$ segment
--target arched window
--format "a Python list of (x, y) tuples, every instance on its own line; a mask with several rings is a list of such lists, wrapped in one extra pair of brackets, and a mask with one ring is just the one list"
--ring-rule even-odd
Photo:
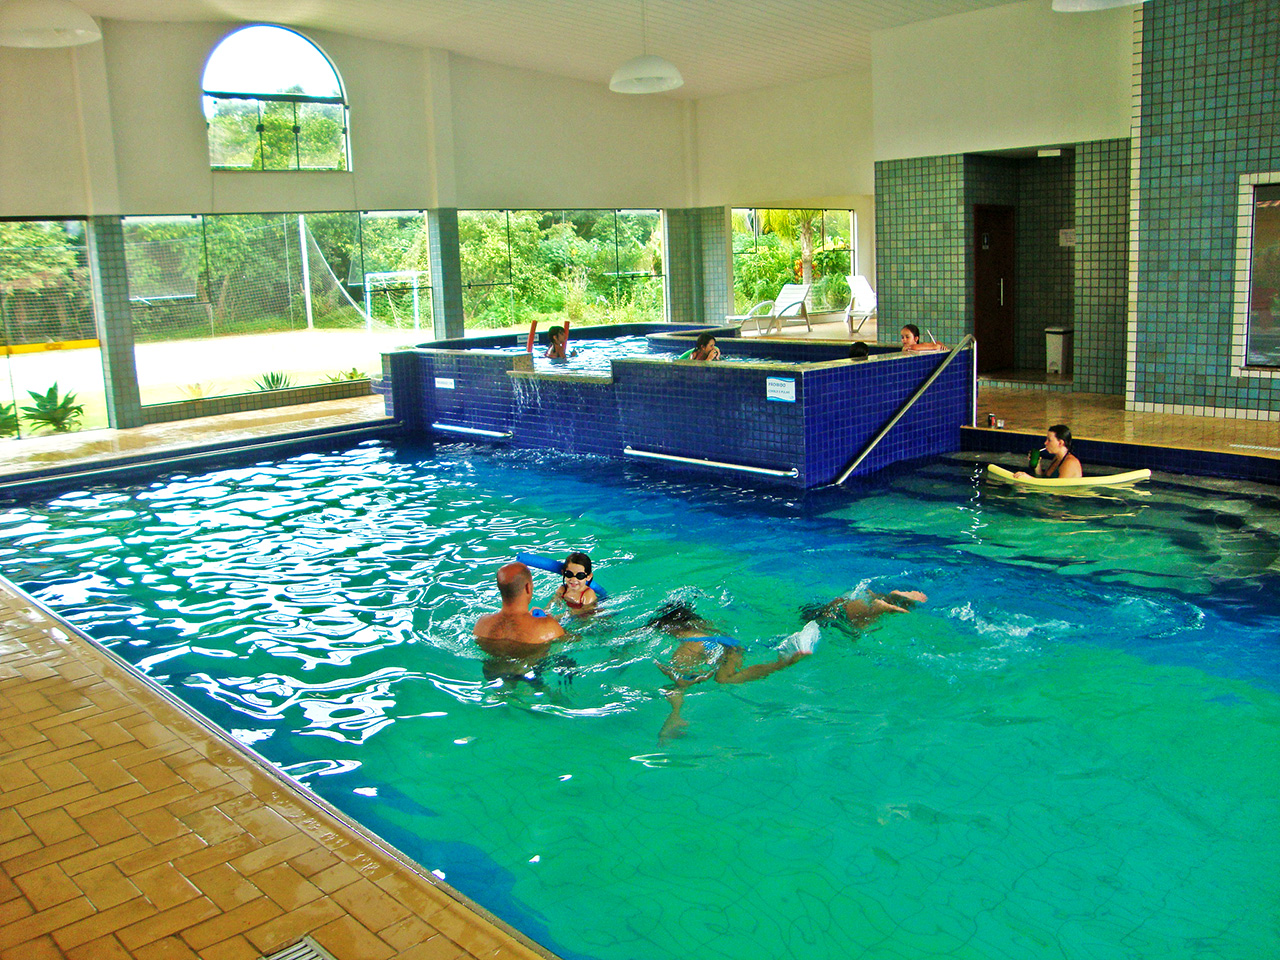
[(202, 84), (211, 167), (216, 170), (349, 170), (348, 111), (340, 79), (333, 65), (314, 43), (296, 32), (278, 26), (258, 25), (239, 29), (223, 39), (211, 53), (204, 72)]

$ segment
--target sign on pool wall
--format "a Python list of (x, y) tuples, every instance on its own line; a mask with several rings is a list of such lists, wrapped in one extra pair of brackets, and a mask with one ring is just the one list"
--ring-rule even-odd
[(767, 377), (766, 382), (766, 398), (772, 401), (796, 403), (795, 380), (789, 378)]

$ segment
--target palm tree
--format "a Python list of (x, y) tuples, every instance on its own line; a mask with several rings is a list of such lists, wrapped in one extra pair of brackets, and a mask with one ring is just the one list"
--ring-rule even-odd
[(815, 225), (820, 226), (823, 211), (816, 209), (760, 209), (762, 232), (773, 232), (786, 239), (794, 242), (798, 238), (801, 249), (802, 282), (808, 284), (813, 282), (813, 266)]

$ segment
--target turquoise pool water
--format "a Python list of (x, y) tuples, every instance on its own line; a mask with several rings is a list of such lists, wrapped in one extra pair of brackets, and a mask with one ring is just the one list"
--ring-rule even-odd
[[(850, 491), (791, 492), (682, 479), (637, 465), (455, 447), (366, 445), (351, 450), (82, 492), (0, 508), (0, 571), (448, 881), (564, 957), (605, 959), (702, 957), (1261, 958), (1277, 943), (1280, 765), (1280, 507), (1270, 498), (1171, 485), (1101, 497), (1049, 498), (982, 483), (978, 467), (948, 460), (882, 476)], [(641, 624), (663, 600), (683, 596), (749, 645), (748, 662), (764, 661), (802, 622), (800, 608), (862, 585), (924, 589), (930, 601), (912, 613), (886, 618), (858, 638), (827, 627), (815, 656), (751, 685), (696, 687), (685, 704), (686, 737), (658, 742), (668, 709), (654, 660), (671, 648)], [(487, 686), (469, 625), (495, 603), (492, 571), (519, 550), (557, 555), (585, 546), (614, 599), (544, 671), (542, 688)]]
[[(534, 370), (539, 373), (608, 376), (612, 371), (611, 364), (613, 360), (635, 357), (665, 361), (674, 360), (680, 354), (669, 351), (651, 349), (648, 339), (643, 336), (620, 336), (615, 338), (596, 340), (571, 340), (570, 348), (574, 356), (559, 360), (548, 359), (544, 356), (547, 346), (540, 338), (534, 349)], [(795, 364), (794, 360), (782, 360), (756, 356), (737, 356), (723, 355), (720, 362), (739, 363), (780, 363)], [(497, 352), (519, 354), (527, 352), (522, 344), (512, 347), (497, 348)]]

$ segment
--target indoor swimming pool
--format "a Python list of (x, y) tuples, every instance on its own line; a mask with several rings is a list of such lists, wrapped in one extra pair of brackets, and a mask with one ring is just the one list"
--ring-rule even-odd
[[(675, 960), (682, 957), (1257, 958), (1274, 950), (1280, 758), (1280, 498), (1176, 481), (1100, 495), (1048, 496), (984, 482), (978, 462), (922, 460), (840, 489), (800, 490), (709, 481), (624, 461), (520, 450), (368, 441), (358, 446), (207, 472), (182, 472), (0, 505), (0, 573), (477, 902), (564, 958)], [(827, 624), (814, 656), (750, 685), (696, 685), (683, 704), (684, 737), (659, 740), (670, 711), (658, 666), (673, 644), (643, 624), (664, 601), (685, 600), (747, 646), (747, 663), (768, 662), (813, 606), (858, 588), (924, 590), (929, 602), (861, 632)], [(586, 549), (611, 599), (523, 683), (489, 682), (470, 625), (497, 604), (493, 573), (520, 550), (557, 557)], [(559, 583), (536, 572), (535, 595), (544, 601)]]

